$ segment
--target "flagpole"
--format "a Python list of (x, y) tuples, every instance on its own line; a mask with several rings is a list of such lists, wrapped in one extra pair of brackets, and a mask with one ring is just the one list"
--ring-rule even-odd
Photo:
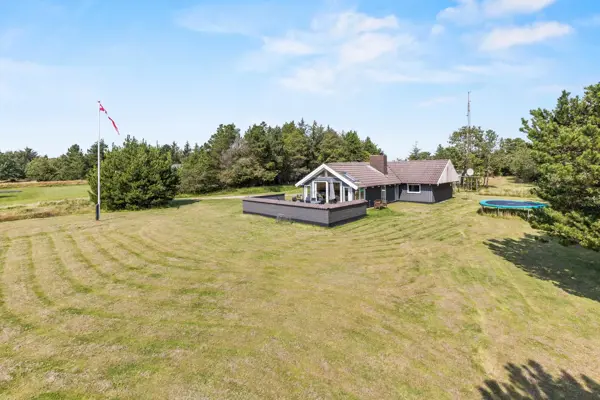
[(97, 174), (98, 172), (97, 181), (97, 194), (96, 217), (96, 221), (100, 221), (100, 212), (101, 194), (100, 171), (100, 162), (101, 132), (100, 109), (100, 101), (98, 101), (98, 131), (97, 154)]

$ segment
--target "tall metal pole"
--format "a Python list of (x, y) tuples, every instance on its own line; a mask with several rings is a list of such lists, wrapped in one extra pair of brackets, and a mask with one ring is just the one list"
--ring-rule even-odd
[(101, 136), (101, 131), (100, 108), (100, 101), (98, 101), (98, 131), (97, 154), (97, 194), (96, 217), (96, 221), (100, 221), (100, 208), (101, 199), (100, 166), (100, 158)]
[(471, 124), (471, 108), (470, 93), (471, 93), (469, 90), (468, 95), (468, 115), (467, 113), (468, 121), (467, 141), (467, 158), (470, 153), (470, 144)]

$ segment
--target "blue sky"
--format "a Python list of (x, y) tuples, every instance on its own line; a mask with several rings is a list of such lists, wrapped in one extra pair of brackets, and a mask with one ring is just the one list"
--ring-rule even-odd
[[(356, 129), (362, 137), (370, 136), (392, 157), (405, 157), (416, 140), (423, 149), (433, 151), (455, 129), (466, 124), (466, 95), (472, 90), (473, 123), (496, 131), (503, 137), (519, 137), (520, 120), (533, 108), (552, 106), (563, 88), (579, 94), (584, 86), (600, 81), (600, 3), (596, 0), (379, 0), (349, 2), (332, 0), (281, 1), (189, 0), (148, 2), (107, 0), (0, 0), (0, 150), (17, 149), (27, 145), (50, 157), (62, 154), (72, 142), (88, 147), (97, 136), (97, 100), (101, 100), (122, 131), (153, 142), (204, 142), (220, 123), (236, 123), (243, 131), (252, 123), (280, 124), (287, 120), (313, 119), (341, 130)], [(108, 142), (121, 140), (102, 119), (103, 134)]]

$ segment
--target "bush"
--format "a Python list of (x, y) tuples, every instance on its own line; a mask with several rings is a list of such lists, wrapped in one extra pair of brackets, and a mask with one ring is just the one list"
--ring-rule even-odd
[(31, 180), (42, 182), (56, 180), (58, 172), (56, 164), (56, 160), (50, 159), (46, 157), (40, 157), (33, 160), (27, 164), (26, 171), (26, 177)]
[[(134, 210), (165, 206), (175, 197), (179, 181), (179, 177), (176, 170), (172, 168), (171, 155), (147, 144), (128, 137), (122, 147), (114, 146), (112, 150), (106, 152), (105, 157), (101, 164), (101, 205), (103, 209), (112, 210)], [(88, 181), (91, 187), (90, 201), (97, 202), (97, 169), (95, 168), (88, 174)]]
[(188, 194), (199, 194), (211, 192), (220, 189), (220, 183), (218, 177), (218, 173), (211, 165), (211, 161), (209, 156), (206, 152), (201, 150), (193, 154), (185, 160), (179, 172), (181, 177), (181, 181), (180, 192)]

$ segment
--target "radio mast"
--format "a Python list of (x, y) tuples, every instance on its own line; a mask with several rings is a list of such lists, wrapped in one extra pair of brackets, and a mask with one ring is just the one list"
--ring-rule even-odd
[(467, 110), (468, 108), (467, 116), (468, 120), (467, 141), (467, 163), (470, 152), (470, 145), (471, 125), (471, 104), (470, 95), (471, 91), (469, 91), (468, 94), (468, 105)]

